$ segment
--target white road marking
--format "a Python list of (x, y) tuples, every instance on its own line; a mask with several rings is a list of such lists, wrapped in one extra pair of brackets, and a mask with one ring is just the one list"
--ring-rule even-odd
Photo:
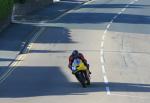
[(106, 74), (105, 67), (106, 66), (102, 65), (102, 73), (105, 74)]
[(25, 55), (21, 54), (23, 55), (19, 55), (16, 59), (16, 61), (11, 64), (10, 67), (7, 72), (4, 73), (0, 78), (0, 84), (3, 83), (4, 79), (5, 81), (7, 77), (13, 72), (17, 65), (19, 65), (22, 61), (24, 59)]
[(108, 84), (108, 80), (106, 75), (104, 75), (104, 80), (105, 84)]
[(103, 42), (105, 39), (106, 35), (103, 35), (102, 38)]
[(117, 14), (116, 16), (114, 16), (112, 20), (114, 21), (118, 16)]
[(101, 48), (105, 47), (104, 46), (104, 41), (102, 41), (101, 44)]
[[(52, 20), (49, 20), (49, 22), (54, 22), (60, 19), (69, 13), (73, 12), (73, 11), (78, 9), (85, 4), (88, 4), (93, 2), (96, 0), (89, 0), (91, 1), (86, 1), (80, 4), (72, 9), (67, 11), (61, 15)], [(29, 22), (24, 21), (26, 20), (23, 21), (19, 20), (21, 21), (17, 20), (16, 21), (14, 17), (15, 13), (15, 5), (13, 8), (13, 14), (11, 20), (13, 23), (23, 24), (36, 25), (40, 25), (47, 24), (49, 23), (41, 22), (37, 23)]]
[(117, 15), (115, 15), (106, 27), (106, 28), (102, 36), (101, 47), (101, 52), (100, 50), (101, 55), (100, 59), (101, 57), (102, 71), (105, 85), (106, 84), (107, 84), (106, 88), (105, 86), (107, 94), (108, 95), (112, 94), (110, 92), (110, 87), (108, 85), (109, 84), (106, 73), (104, 62), (104, 48), (103, 50), (104, 46), (104, 43), (106, 34), (111, 25), (117, 17), (123, 13), (130, 5), (131, 4), (136, 3), (134, 2), (139, 0), (136, 0), (132, 1), (128, 4), (122, 9), (120, 9), (122, 10), (118, 12)]
[(107, 27), (108, 30), (111, 24), (108, 24)]
[(40, 29), (31, 40), (28, 45), (23, 52), (24, 53), (28, 53), (32, 47), (34, 42), (35, 42), (35, 40), (39, 37), (42, 32), (45, 32), (43, 31), (47, 28), (45, 27), (44, 27)]
[(101, 52), (101, 56), (105, 55), (104, 54), (103, 48), (100, 52)]
[(104, 60), (102, 55), (101, 58), (101, 63), (104, 64)]
[(132, 2), (129, 3), (132, 4), (136, 1), (132, 1)]
[[(4, 82), (3, 81), (7, 79), (10, 74), (11, 76), (11, 73), (15, 70), (13, 69), (17, 68), (17, 64), (18, 65), (22, 62), (26, 55), (27, 54), (23, 54), (19, 55), (16, 59), (10, 66), (7, 72), (4, 73), (0, 78), (0, 84)], [(40, 29), (35, 35), (29, 43), (29, 44), (24, 51), (24, 52), (28, 52), (32, 47), (34, 41), (35, 43), (35, 41), (39, 36), (45, 29), (45, 27), (44, 27)]]
[(110, 88), (108, 86), (106, 87), (107, 95), (111, 95), (110, 90)]
[(119, 15), (123, 12), (119, 11), (121, 12), (118, 12), (118, 16)]
[(127, 8), (124, 8), (120, 11), (124, 12), (126, 9)]
[(105, 30), (104, 33), (105, 35), (107, 32), (107, 30)]

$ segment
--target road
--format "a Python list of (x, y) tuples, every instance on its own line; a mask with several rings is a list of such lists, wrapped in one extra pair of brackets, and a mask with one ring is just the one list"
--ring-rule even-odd
[[(68, 102), (77, 103), (145, 103), (149, 103), (150, 99), (150, 68), (150, 47), (149, 43), (150, 39), (150, 3), (148, 0), (97, 0), (83, 5), (80, 7), (67, 13), (56, 21), (44, 23), (39, 26), (41, 26), (40, 34), (36, 40), (32, 43), (32, 47), (28, 54), (24, 54), (24, 59), (17, 64), (12, 72), (0, 85), (0, 103), (70, 103)], [(92, 73), (91, 78), (92, 84), (87, 88), (82, 88), (70, 71), (67, 67), (68, 63), (68, 57), (74, 49), (81, 51), (87, 59)]]

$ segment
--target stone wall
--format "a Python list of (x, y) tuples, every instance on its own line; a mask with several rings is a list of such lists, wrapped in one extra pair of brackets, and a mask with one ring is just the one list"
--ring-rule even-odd
[(20, 3), (15, 4), (15, 15), (25, 15), (32, 12), (37, 10), (43, 7), (47, 6), (51, 3), (53, 3), (53, 0), (25, 0), (27, 1), (23, 4), (18, 4)]

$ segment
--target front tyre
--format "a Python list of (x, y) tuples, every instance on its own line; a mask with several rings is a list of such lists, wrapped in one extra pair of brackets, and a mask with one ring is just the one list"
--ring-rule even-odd
[(81, 84), (83, 88), (86, 88), (86, 85), (85, 81), (86, 81), (84, 76), (82, 72), (78, 72), (75, 74), (77, 79)]

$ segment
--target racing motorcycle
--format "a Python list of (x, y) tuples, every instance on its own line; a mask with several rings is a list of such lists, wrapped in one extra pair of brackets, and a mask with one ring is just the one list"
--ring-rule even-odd
[(72, 74), (74, 74), (79, 82), (81, 83), (82, 87), (84, 87), (84, 88), (88, 85), (90, 85), (90, 75), (89, 71), (85, 65), (82, 61), (82, 60), (77, 58), (76, 60), (75, 58), (72, 64), (72, 69), (71, 67), (72, 71)]

